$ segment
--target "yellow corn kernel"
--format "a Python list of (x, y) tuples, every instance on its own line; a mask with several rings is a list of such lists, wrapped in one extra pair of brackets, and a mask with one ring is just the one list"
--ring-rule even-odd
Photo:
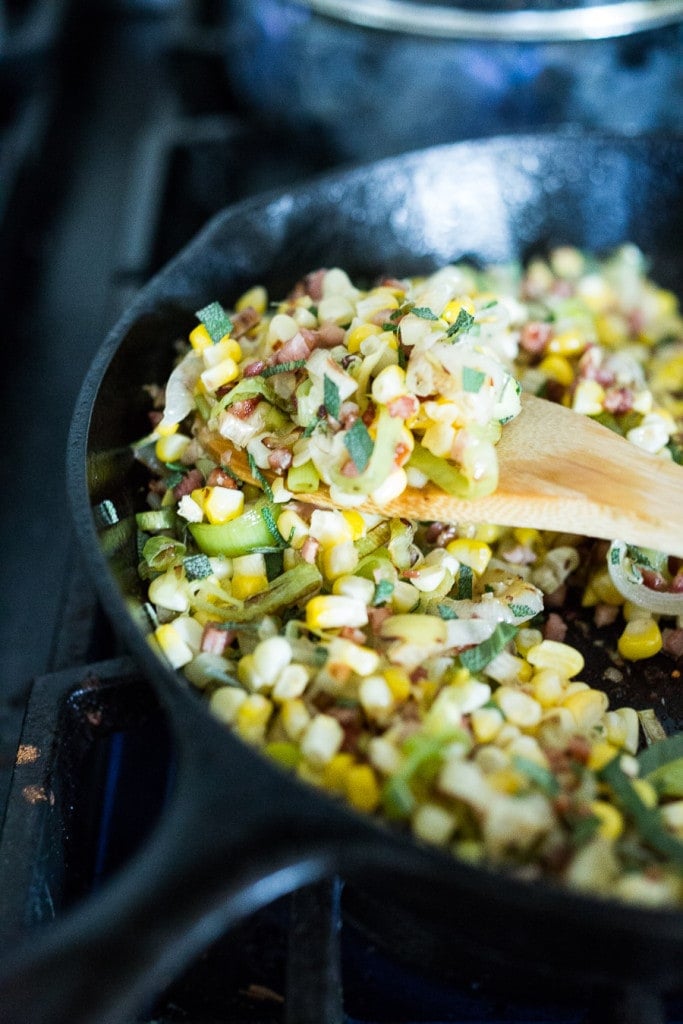
[(346, 346), (349, 353), (357, 353), (360, 349), (361, 343), (369, 337), (373, 335), (379, 335), (382, 329), (376, 325), (368, 323), (364, 323), (358, 325), (350, 330), (346, 340)]
[(608, 348), (613, 348), (623, 343), (625, 339), (625, 331), (626, 325), (622, 316), (617, 313), (606, 312), (595, 317), (595, 326), (599, 343)]
[(165, 437), (177, 433), (179, 427), (179, 423), (166, 423), (162, 420), (156, 425), (155, 431), (158, 437)]
[(344, 509), (341, 513), (349, 527), (351, 532), (351, 539), (355, 541), (365, 536), (367, 532), (367, 526), (365, 521), (360, 513), (354, 509)]
[(303, 700), (299, 699), (291, 699), (286, 701), (282, 704), (279, 721), (288, 737), (297, 742), (301, 737), (310, 723), (311, 717), (309, 712)]
[(587, 346), (587, 338), (577, 331), (571, 330), (567, 330), (556, 335), (551, 338), (548, 344), (547, 349), (549, 353), (554, 354), (571, 357), (583, 353)]
[(238, 708), (235, 720), (235, 726), (241, 737), (250, 742), (258, 742), (263, 738), (267, 724), (273, 711), (273, 704), (269, 699), (261, 694), (249, 694)]
[(370, 765), (355, 765), (349, 769), (346, 779), (346, 797), (353, 807), (364, 812), (372, 812), (377, 808), (380, 798), (380, 788), (375, 774)]
[(235, 304), (235, 311), (240, 312), (247, 308), (251, 307), (262, 315), (266, 310), (268, 306), (268, 295), (266, 289), (260, 285), (255, 285), (242, 294)]
[(619, 653), (626, 660), (635, 661), (652, 657), (662, 649), (662, 636), (657, 622), (652, 618), (644, 619), (634, 619), (626, 623), (624, 630), (618, 640), (617, 645)]
[(161, 651), (173, 668), (179, 668), (191, 661), (194, 655), (190, 647), (175, 628), (172, 622), (158, 626), (153, 635)]
[(216, 343), (202, 351), (202, 356), (205, 369), (211, 368), (229, 358), (238, 363), (242, 357), (242, 351), (238, 342), (227, 335), (225, 335)]
[(396, 364), (390, 364), (382, 369), (374, 379), (371, 388), (372, 397), (376, 402), (387, 405), (391, 400), (406, 394), (406, 372)]
[(603, 388), (596, 380), (581, 380), (576, 387), (572, 400), (572, 408), (577, 412), (587, 415), (596, 415), (602, 412), (605, 393)]
[(626, 622), (629, 622), (636, 619), (650, 619), (653, 613), (648, 609), (640, 605), (635, 604), (627, 600), (624, 603), (622, 610), (623, 617)]
[(501, 711), (493, 707), (481, 707), (472, 712), (470, 719), (471, 726), (475, 739), (479, 743), (489, 743), (493, 741), (499, 732), (503, 725), (504, 719)]
[(441, 312), (441, 319), (445, 320), (449, 325), (454, 323), (462, 310), (473, 316), (476, 311), (473, 301), (468, 297), (460, 297), (462, 298), (450, 300)]
[(297, 745), (293, 742), (281, 741), (275, 741), (265, 745), (265, 753), (285, 768), (295, 768), (300, 759), (300, 752)]
[(155, 445), (155, 453), (157, 457), (161, 462), (166, 463), (174, 462), (181, 458), (190, 443), (191, 439), (185, 435), (175, 432), (158, 438)]
[(614, 805), (602, 800), (596, 800), (591, 802), (590, 807), (592, 814), (598, 819), (599, 823), (597, 831), (600, 836), (610, 841), (613, 841), (619, 838), (623, 831), (624, 825), (624, 820), (622, 814)]
[(563, 706), (569, 709), (573, 716), (578, 727), (583, 730), (588, 730), (598, 723), (608, 708), (608, 697), (601, 691), (588, 688), (570, 694), (563, 700)]
[(288, 542), (294, 549), (300, 549), (309, 534), (309, 528), (306, 522), (298, 513), (291, 509), (284, 509), (278, 517), (276, 525), (279, 532)]
[(574, 371), (569, 361), (564, 355), (556, 354), (550, 354), (539, 363), (538, 368), (545, 376), (553, 380), (566, 387), (570, 385), (574, 378)]
[(205, 325), (201, 322), (189, 333), (189, 339), (192, 347), (195, 351), (200, 352), (213, 345), (213, 341)]
[(242, 513), (244, 506), (244, 494), (240, 490), (217, 486), (205, 488), (209, 493), (205, 496), (203, 504), (204, 512), (210, 524), (221, 524), (234, 519)]
[(268, 582), (263, 554), (252, 554), (235, 557), (233, 561), (233, 574), (231, 582), (231, 590), (233, 597), (244, 600), (253, 595), (262, 592), (268, 588)]
[(619, 754), (619, 750), (613, 743), (606, 741), (598, 741), (592, 746), (587, 763), (587, 767), (593, 771), (598, 772)]
[(355, 598), (335, 595), (318, 595), (310, 600), (306, 607), (306, 623), (308, 628), (316, 630), (322, 630), (347, 626), (356, 627), (366, 625), (368, 621), (367, 608), (364, 602)]
[(463, 537), (453, 540), (446, 546), (446, 550), (457, 558), (459, 562), (469, 567), (478, 575), (483, 574), (490, 560), (492, 553), (491, 547), (483, 541)]
[(521, 728), (532, 728), (540, 722), (543, 710), (539, 702), (529, 695), (518, 689), (506, 686), (499, 686), (495, 692), (493, 698), (495, 702), (500, 708), (508, 723), (512, 724)]
[(323, 773), (323, 785), (329, 790), (340, 793), (344, 793), (349, 772), (356, 762), (353, 755), (348, 752), (341, 752), (334, 755), (330, 761), (325, 765)]
[(499, 792), (512, 795), (518, 793), (524, 788), (525, 780), (521, 773), (512, 768), (508, 767), (499, 769), (491, 772), (487, 775), (487, 780), (492, 787)]
[(658, 795), (656, 790), (652, 784), (645, 779), (635, 778), (631, 783), (641, 801), (649, 808), (653, 808), (657, 806), (658, 802)]
[(491, 545), (501, 538), (504, 532), (505, 528), (494, 524), (483, 523), (476, 526), (474, 533), (474, 539)]
[(529, 548), (536, 549), (543, 546), (543, 539), (541, 534), (538, 529), (527, 527), (516, 527), (512, 532), (514, 538), (522, 545)]
[(455, 429), (451, 426), (445, 423), (436, 423), (432, 422), (426, 429), (422, 438), (423, 446), (429, 450), (432, 454), (438, 457), (445, 458), (449, 457), (456, 435)]
[(406, 671), (402, 668), (390, 666), (384, 672), (384, 677), (393, 697), (395, 701), (400, 702), (407, 700), (411, 692), (411, 681)]
[(530, 664), (537, 668), (554, 668), (564, 679), (570, 679), (583, 670), (585, 662), (583, 657), (579, 651), (571, 646), (558, 641), (545, 639), (528, 650), (526, 656)]
[(514, 641), (517, 652), (521, 655), (525, 657), (532, 648), (537, 646), (543, 641), (543, 635), (541, 631), (537, 629), (529, 627), (523, 627), (519, 629)]
[(207, 391), (214, 391), (226, 384), (236, 379), (239, 375), (239, 370), (237, 364), (233, 358), (229, 357), (203, 371), (200, 378)]
[(531, 682), (534, 696), (545, 709), (561, 704), (564, 693), (564, 683), (562, 678), (554, 669), (547, 668), (538, 670), (533, 676)]
[(618, 606), (624, 604), (624, 597), (615, 586), (610, 576), (607, 567), (604, 567), (595, 572), (592, 577), (590, 583), (592, 591), (599, 603)]
[(349, 540), (339, 542), (334, 545), (322, 548), (320, 559), (320, 567), (327, 580), (334, 580), (340, 577), (351, 575), (357, 567), (359, 559), (358, 552), (353, 542)]

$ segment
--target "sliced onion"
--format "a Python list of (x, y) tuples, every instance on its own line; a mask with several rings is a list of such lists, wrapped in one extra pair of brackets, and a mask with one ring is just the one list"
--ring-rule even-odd
[(204, 367), (201, 357), (192, 352), (187, 354), (179, 364), (173, 370), (168, 379), (165, 390), (165, 405), (162, 424), (168, 427), (181, 422), (195, 406), (194, 391), (201, 372)]
[(629, 547), (625, 542), (616, 540), (611, 543), (607, 558), (608, 569), (612, 581), (624, 598), (633, 604), (644, 608), (654, 613), (674, 616), (683, 615), (683, 593), (679, 593), (656, 591), (646, 586), (639, 568), (629, 555)]

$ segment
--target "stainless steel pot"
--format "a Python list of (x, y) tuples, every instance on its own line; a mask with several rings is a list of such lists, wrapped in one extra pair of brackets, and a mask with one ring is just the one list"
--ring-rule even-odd
[(298, 144), (328, 151), (334, 159), (373, 158), (437, 143), (533, 129), (571, 126), (633, 135), (654, 131), (683, 132), (683, 0), (629, 0), (583, 5), (547, 1), (521, 5), (506, 0), (462, 0), (458, 6), (401, 0), (241, 0), (231, 5), (226, 52), (227, 73), (238, 96), (273, 126), (298, 135)]

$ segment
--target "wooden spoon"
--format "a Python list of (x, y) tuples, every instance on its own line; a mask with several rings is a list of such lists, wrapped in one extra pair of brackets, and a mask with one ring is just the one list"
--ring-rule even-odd
[[(426, 521), (485, 523), (536, 528), (600, 538), (616, 539), (683, 557), (683, 466), (643, 451), (594, 420), (554, 403), (524, 394), (521, 414), (504, 427), (497, 449), (499, 464), (499, 487), (488, 496), (469, 501), (451, 497), (429, 482), (423, 489), (407, 488), (398, 498), (380, 507), (370, 499), (358, 508), (387, 516)], [(242, 478), (256, 483), (243, 450), (235, 450), (229, 442), (216, 433), (206, 431), (199, 437), (215, 459), (229, 466)], [(323, 484), (315, 493), (296, 493), (296, 500), (326, 508), (336, 507)], [(266, 478), (272, 480), (276, 474), (264, 472)]]

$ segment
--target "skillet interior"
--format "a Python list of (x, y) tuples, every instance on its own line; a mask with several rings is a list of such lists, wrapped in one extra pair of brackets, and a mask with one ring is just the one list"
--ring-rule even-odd
[[(248, 201), (219, 215), (143, 292), (109, 337), (92, 368), (81, 398), (81, 427), (72, 434), (70, 489), (80, 535), (106, 609), (125, 641), (171, 707), (200, 702), (150, 652), (139, 628), (134, 549), (123, 525), (97, 534), (87, 508), (105, 498), (113, 499), (122, 515), (142, 506), (145, 480), (130, 463), (127, 445), (147, 431), (145, 383), (164, 380), (173, 358), (172, 341), (195, 323), (193, 311), (215, 298), (228, 304), (250, 284), (263, 282), (273, 295), (283, 294), (297, 277), (318, 266), (342, 265), (352, 276), (419, 273), (464, 256), (482, 262), (516, 259), (563, 242), (598, 252), (630, 239), (650, 255), (652, 277), (683, 294), (683, 265), (679, 250), (683, 226), (683, 166), (681, 141), (608, 139), (569, 135), (505, 138), (446, 146), (331, 175), (287, 194)], [(683, 915), (601, 905), (583, 897), (503, 881), (479, 870), (456, 867), (438, 855), (421, 857), (411, 840), (397, 839), (409, 858), (415, 850), (412, 885), (398, 885), (390, 872), (377, 876), (382, 898), (396, 900), (439, 928), (441, 936), (466, 928), (473, 948), (505, 956), (516, 965), (540, 956), (544, 964), (600, 980), (641, 978), (642, 983), (666, 990), (680, 986), (678, 964), (683, 948)], [(675, 705), (670, 685), (670, 725), (683, 726), (680, 703)], [(322, 794), (307, 794), (312, 809), (330, 804)], [(85, 494), (81, 459), (87, 447), (88, 481)], [(279, 780), (281, 797), (298, 784)], [(92, 416), (84, 436), (85, 410), (92, 404)], [(263, 759), (245, 751), (245, 766)]]

